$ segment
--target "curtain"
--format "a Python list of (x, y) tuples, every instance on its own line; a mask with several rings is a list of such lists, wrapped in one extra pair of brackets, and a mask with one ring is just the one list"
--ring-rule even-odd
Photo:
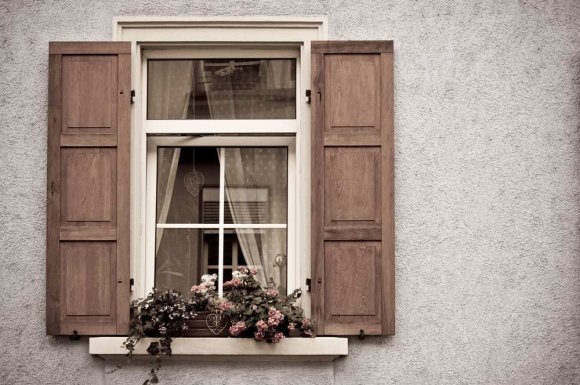
[[(172, 61), (168, 66), (166, 61), (151, 61), (149, 70), (154, 72), (155, 76), (149, 78), (149, 87), (157, 91), (148, 93), (148, 114), (151, 119), (186, 119), (194, 84), (194, 63), (190, 61)], [(189, 264), (180, 256), (185, 252), (191, 252), (192, 242), (196, 242), (194, 236), (187, 231), (186, 238), (187, 242), (179, 242), (167, 252), (158, 253), (165, 234), (165, 228), (156, 229), (156, 266), (157, 286), (177, 289), (182, 291), (189, 285), (191, 268), (184, 268), (184, 263)], [(166, 223), (170, 207), (173, 200), (176, 180), (181, 152), (181, 148), (159, 148), (158, 152), (157, 205), (156, 223)], [(173, 231), (173, 237), (184, 236), (183, 231)]]
[[(233, 223), (254, 224), (287, 223), (287, 150), (283, 148), (225, 148), (225, 160), (219, 159), (225, 164), (225, 189), (227, 201), (227, 208), (231, 211)], [(285, 291), (286, 285), (286, 229), (236, 229), (236, 234), (246, 262), (258, 270), (257, 278), (261, 284), (266, 285), (272, 282), (279, 288)], [(264, 198), (259, 196), (265, 189), (267, 193), (264, 210), (256, 209), (255, 205), (264, 202)]]
[[(287, 203), (287, 150), (276, 148), (225, 148), (225, 159), (219, 159), (224, 162), (226, 184), (225, 189), (228, 205), (234, 223), (242, 223), (250, 217), (247, 212), (248, 206), (237, 202), (257, 202), (255, 195), (258, 188), (268, 188), (267, 217), (254, 216), (251, 220), (253, 224), (276, 223), (286, 223)], [(212, 66), (205, 67), (202, 76), (206, 91), (211, 119), (233, 119), (266, 118), (282, 113), (286, 117), (290, 117), (294, 112), (295, 105), (286, 103), (282, 109), (256, 95), (252, 88), (273, 89), (292, 86), (292, 61), (261, 60), (256, 62), (246, 62), (241, 65), (254, 65), (259, 63), (259, 70), (257, 74), (249, 71), (245, 74), (238, 75), (235, 71), (244, 71), (236, 66), (241, 64), (231, 61), (229, 65), (212, 72)], [(266, 229), (262, 230), (236, 229), (237, 238), (247, 263), (258, 268), (257, 280), (263, 285), (273, 283), (284, 292), (286, 288), (286, 231)], [(234, 82), (245, 83), (256, 82), (260, 84), (249, 89), (236, 89)], [(236, 191), (236, 199), (232, 193), (234, 187)]]

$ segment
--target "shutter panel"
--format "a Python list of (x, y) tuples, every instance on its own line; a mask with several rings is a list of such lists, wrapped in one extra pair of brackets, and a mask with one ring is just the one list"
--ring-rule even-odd
[(393, 87), (393, 45), (391, 41), (312, 41), (312, 255), (313, 285), (312, 289), (313, 311), (319, 335), (355, 335), (362, 331), (366, 335), (394, 335), (394, 212)]
[(129, 216), (130, 96), (130, 42), (106, 43), (49, 43), (49, 60), (47, 239), (47, 335), (115, 335), (127, 333), (129, 320)]

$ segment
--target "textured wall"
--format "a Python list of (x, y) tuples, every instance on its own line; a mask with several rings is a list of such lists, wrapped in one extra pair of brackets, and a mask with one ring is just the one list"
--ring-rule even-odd
[(105, 376), (105, 362), (88, 355), (87, 343), (44, 336), (45, 203), (48, 40), (110, 40), (113, 15), (328, 15), (331, 39), (391, 39), (395, 40), (397, 335), (391, 338), (351, 339), (351, 355), (332, 364), (230, 364), (174, 363), (162, 372), (167, 384), (215, 384), (474, 384), (580, 384), (580, 179), (580, 4), (578, 0), (524, 1), (465, 1), (363, 0), (320, 1), (242, 0), (88, 1), (0, 1), (0, 291), (3, 295), (0, 301), (0, 384), (139, 384), (145, 367), (128, 368)]

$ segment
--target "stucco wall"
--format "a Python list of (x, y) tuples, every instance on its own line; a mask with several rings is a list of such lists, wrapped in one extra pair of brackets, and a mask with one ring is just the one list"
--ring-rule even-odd
[(143, 380), (144, 366), (135, 366), (105, 376), (105, 362), (89, 356), (87, 342), (44, 336), (45, 206), (48, 40), (111, 40), (113, 15), (328, 15), (330, 39), (393, 39), (395, 43), (397, 336), (350, 340), (350, 356), (330, 364), (274, 364), (174, 363), (161, 372), (165, 384), (474, 384), (580, 384), (580, 178), (580, 3), (576, 1), (385, 1), (175, 0), (155, 1), (0, 1), (0, 259), (0, 384), (138, 384)]

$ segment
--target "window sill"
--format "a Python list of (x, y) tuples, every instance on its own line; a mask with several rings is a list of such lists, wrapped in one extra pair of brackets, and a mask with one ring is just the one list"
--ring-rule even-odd
[[(189, 358), (228, 361), (252, 360), (265, 361), (332, 361), (339, 357), (348, 355), (348, 338), (316, 337), (314, 338), (287, 338), (278, 344), (258, 343), (252, 339), (232, 338), (175, 338), (172, 344), (172, 359), (185, 359)], [(107, 359), (121, 359), (128, 353), (122, 346), (125, 337), (95, 337), (89, 339), (89, 353)], [(151, 357), (146, 351), (150, 341), (155, 341), (155, 338), (146, 338), (137, 345), (134, 354), (134, 359)]]

